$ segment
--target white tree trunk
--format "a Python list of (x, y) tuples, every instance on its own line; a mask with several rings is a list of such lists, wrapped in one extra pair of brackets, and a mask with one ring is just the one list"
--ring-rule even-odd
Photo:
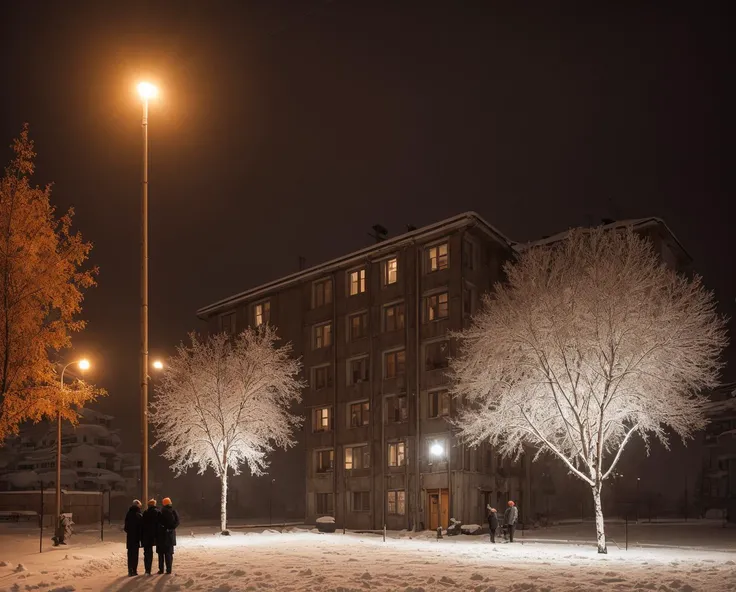
[(220, 512), (221, 532), (224, 533), (227, 531), (227, 467), (223, 472), (221, 476), (221, 493)]
[(594, 502), (595, 517), (598, 553), (607, 554), (604, 523), (604, 519), (601, 501), (601, 489), (602, 485), (600, 482), (592, 487)]

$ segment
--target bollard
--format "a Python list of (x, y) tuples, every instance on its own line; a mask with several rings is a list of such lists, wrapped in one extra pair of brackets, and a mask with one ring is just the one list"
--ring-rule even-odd
[(383, 541), (385, 544), (386, 538), (386, 526), (384, 523), (383, 530)]
[(437, 529), (437, 540), (443, 539), (442, 538), (442, 528), (440, 525)]

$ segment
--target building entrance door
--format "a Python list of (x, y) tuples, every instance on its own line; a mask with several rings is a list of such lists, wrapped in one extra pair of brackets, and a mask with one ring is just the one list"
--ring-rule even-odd
[(449, 494), (448, 489), (436, 489), (434, 490), (427, 490), (427, 506), (429, 514), (429, 524), (430, 530), (436, 530), (440, 525), (445, 530), (449, 524)]

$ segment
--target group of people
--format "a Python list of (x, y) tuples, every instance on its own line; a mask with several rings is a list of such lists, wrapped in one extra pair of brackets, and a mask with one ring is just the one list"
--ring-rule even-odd
[(172, 574), (174, 548), (176, 544), (176, 530), (180, 523), (178, 514), (173, 507), (171, 499), (167, 497), (162, 500), (162, 509), (158, 509), (156, 499), (148, 500), (148, 508), (143, 513), (141, 501), (135, 500), (125, 516), (125, 523), (126, 541), (128, 560), (128, 576), (138, 576), (139, 548), (144, 548), (144, 562), (145, 574), (151, 575), (153, 560), (153, 549), (155, 545), (158, 556), (158, 574)]
[[(504, 515), (504, 521), (503, 526), (504, 532), (504, 536), (508, 536), (509, 542), (514, 543), (514, 534), (518, 520), (518, 511), (514, 501), (509, 500)], [(496, 534), (500, 525), (498, 514), (496, 509), (488, 505), (488, 520), (490, 535), (490, 542), (495, 544), (496, 540)]]

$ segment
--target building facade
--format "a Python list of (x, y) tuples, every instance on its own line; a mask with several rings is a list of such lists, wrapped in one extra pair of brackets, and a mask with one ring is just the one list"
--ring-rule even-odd
[(447, 333), (465, 328), (483, 293), (502, 278), (502, 266), (513, 254), (513, 243), (475, 214), (464, 214), (395, 238), (213, 304), (197, 312), (213, 332), (235, 332), (267, 322), (276, 326), (282, 339), (293, 344), (294, 354), (302, 359), (308, 387), (304, 394), (305, 429), (300, 442), (304, 456), (292, 455), (296, 460), (290, 471), (304, 480), (306, 521), (326, 515), (335, 516), (337, 524), (356, 529), (389, 529), (446, 527), (453, 517), (468, 523), (484, 523), (487, 504), (502, 505), (510, 498), (520, 500), (521, 466), (500, 459), (489, 445), (470, 450), (453, 435), (449, 421), (456, 413), (456, 402), (448, 395), (447, 366), (455, 346)]
[(724, 512), (729, 521), (736, 521), (736, 382), (723, 385), (712, 392), (708, 406), (709, 422), (704, 434), (702, 489), (702, 500), (703, 512), (708, 515)]

